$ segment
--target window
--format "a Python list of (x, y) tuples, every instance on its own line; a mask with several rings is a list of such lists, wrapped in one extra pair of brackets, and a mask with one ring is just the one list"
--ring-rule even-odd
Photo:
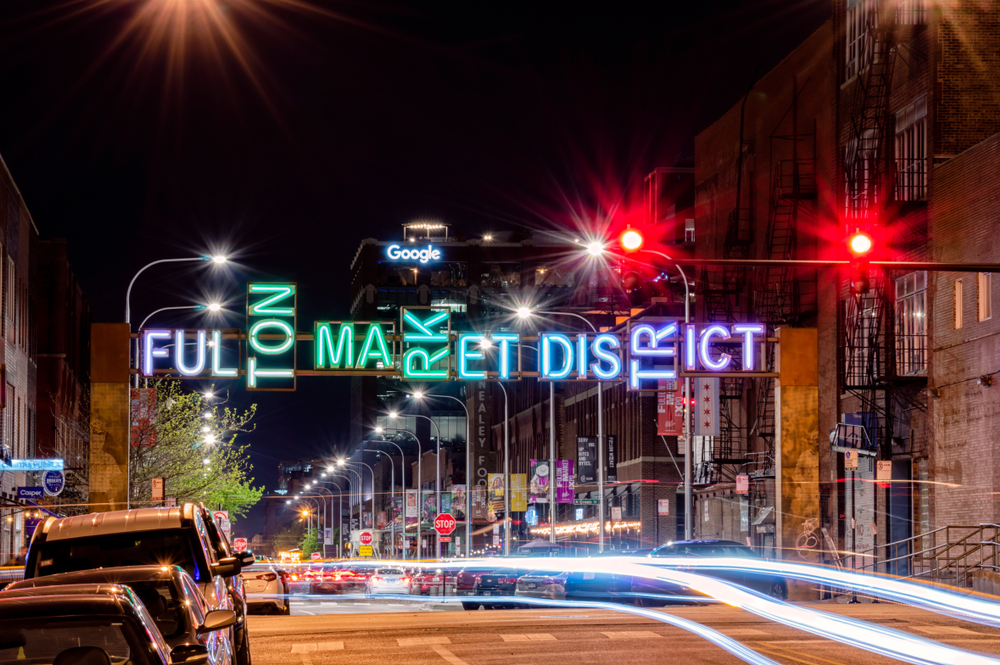
[(962, 310), (963, 304), (963, 280), (959, 279), (954, 281), (954, 328), (958, 329), (962, 328), (963, 322), (963, 314)]
[(897, 24), (902, 25), (920, 25), (924, 24), (926, 19), (925, 11), (924, 0), (898, 0), (896, 19)]
[(846, 59), (845, 80), (850, 79), (866, 68), (870, 60), (872, 52), (873, 32), (877, 19), (877, 5), (876, 0), (855, 0), (848, 3), (846, 22)]
[(978, 273), (978, 291), (977, 295), (978, 307), (978, 320), (982, 321), (990, 319), (992, 315), (992, 309), (991, 305), (992, 295), (992, 284), (991, 273), (981, 273)]
[(896, 351), (897, 371), (899, 375), (908, 376), (926, 372), (927, 367), (926, 352), (927, 327), (926, 316), (926, 295), (927, 275), (926, 271), (917, 271), (896, 279)]
[(882, 308), (874, 291), (855, 298), (850, 298), (844, 302), (846, 313), (845, 322), (849, 344), (845, 354), (845, 384), (849, 386), (864, 386), (871, 385), (874, 378), (878, 373), (878, 354), (870, 353), (870, 341), (876, 336), (879, 312)]
[(896, 137), (895, 141), (896, 175), (896, 199), (900, 201), (916, 201), (926, 199), (927, 181), (926, 139), (927, 133), (926, 129), (927, 97), (923, 95), (896, 114)]
[(692, 243), (695, 241), (695, 220), (691, 218), (687, 218), (685, 221), (685, 232), (684, 241)]

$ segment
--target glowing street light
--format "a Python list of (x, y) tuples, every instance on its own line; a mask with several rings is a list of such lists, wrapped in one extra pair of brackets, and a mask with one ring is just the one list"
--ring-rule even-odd
[(516, 313), (520, 319), (525, 320), (531, 317), (533, 313), (529, 307), (522, 306), (517, 308)]
[(207, 259), (218, 265), (224, 264), (228, 261), (228, 257), (224, 255), (214, 255)]
[(593, 257), (599, 257), (604, 254), (605, 250), (604, 242), (597, 241), (593, 241), (588, 243), (586, 247), (587, 252)]
[(209, 312), (216, 313), (220, 312), (222, 308), (221, 304), (217, 302), (207, 303), (206, 308)]
[(640, 250), (644, 242), (645, 241), (641, 233), (633, 229), (627, 229), (620, 237), (620, 243), (623, 249), (627, 252), (634, 252)]

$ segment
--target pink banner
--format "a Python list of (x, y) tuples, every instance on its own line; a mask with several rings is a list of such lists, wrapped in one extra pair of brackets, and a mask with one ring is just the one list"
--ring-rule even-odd
[(556, 499), (557, 503), (573, 503), (575, 498), (575, 489), (574, 460), (557, 460), (556, 467)]

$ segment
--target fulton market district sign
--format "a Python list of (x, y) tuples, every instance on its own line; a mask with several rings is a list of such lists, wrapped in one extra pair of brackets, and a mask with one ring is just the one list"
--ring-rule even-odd
[[(245, 331), (213, 329), (144, 329), (140, 331), (140, 374), (147, 376), (229, 379), (244, 377), (248, 390), (295, 390), (297, 376), (336, 375), (395, 376), (411, 381), (486, 380), (517, 380), (525, 376), (548, 380), (626, 381), (630, 390), (657, 390), (661, 383), (686, 376), (770, 375), (762, 366), (765, 330), (761, 323), (692, 324), (662, 319), (631, 320), (623, 330), (595, 333), (540, 332), (527, 337), (516, 331), (452, 331), (450, 310), (430, 307), (401, 307), (399, 321), (314, 321), (311, 334), (298, 332), (296, 284), (289, 283), (249, 283), (247, 291), (247, 322)], [(307, 342), (312, 363), (300, 362), (299, 342)], [(537, 345), (538, 354), (521, 354), (521, 344)], [(728, 353), (739, 346), (739, 353)]]

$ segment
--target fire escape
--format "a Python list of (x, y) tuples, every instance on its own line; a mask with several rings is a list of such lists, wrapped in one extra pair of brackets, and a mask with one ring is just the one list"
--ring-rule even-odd
[[(721, 378), (720, 383), (720, 434), (713, 443), (711, 464), (705, 470), (708, 482), (734, 482), (747, 452), (747, 413), (741, 404), (749, 382), (740, 378)], [(747, 283), (747, 269), (742, 267), (725, 267), (713, 269), (705, 268), (701, 274), (701, 292), (704, 299), (708, 320), (722, 322), (738, 322), (746, 319), (748, 306), (744, 295)], [(725, 259), (749, 259), (753, 240), (754, 218), (754, 197), (752, 183), (748, 183), (745, 197), (742, 192), (744, 181), (749, 181), (752, 172), (748, 167), (749, 158), (753, 155), (753, 141), (742, 139), (737, 167), (737, 205), (729, 214), (723, 251)], [(742, 361), (742, 347), (735, 346), (726, 351), (732, 355), (734, 364)]]
[[(876, 238), (885, 238), (889, 235), (881, 232), (888, 225), (887, 210), (892, 197), (893, 175), (892, 145), (887, 139), (890, 134), (889, 100), (896, 57), (895, 11), (893, 7), (886, 11), (885, 3), (875, 1), (864, 4), (864, 39), (859, 48), (859, 72), (855, 88), (851, 121), (852, 131), (846, 157), (845, 237), (856, 230), (866, 231)], [(890, 459), (893, 430), (893, 379), (896, 375), (893, 330), (893, 309), (888, 276), (884, 270), (872, 269), (870, 276), (870, 288), (866, 294), (849, 293), (842, 316), (842, 348), (843, 388), (859, 399), (862, 422), (874, 447), (880, 448), (884, 459)]]

